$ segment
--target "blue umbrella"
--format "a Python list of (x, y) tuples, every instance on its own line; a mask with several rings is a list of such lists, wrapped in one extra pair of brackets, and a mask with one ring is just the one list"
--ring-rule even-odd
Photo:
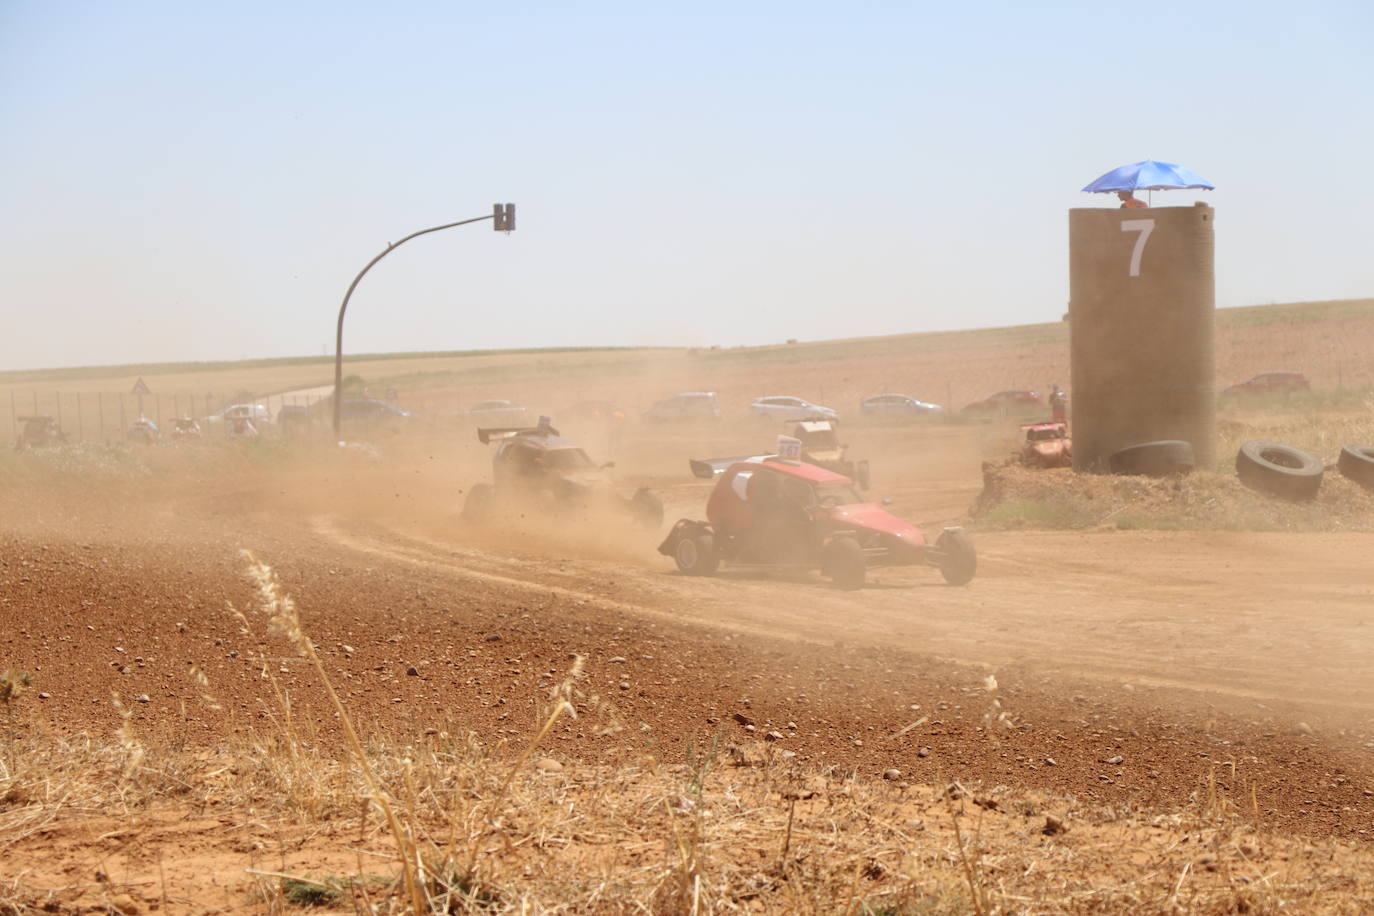
[(1115, 168), (1081, 189), (1085, 192), (1113, 193), (1123, 191), (1181, 189), (1191, 188), (1212, 190), (1214, 186), (1192, 171), (1179, 165), (1151, 160), (1146, 160)]

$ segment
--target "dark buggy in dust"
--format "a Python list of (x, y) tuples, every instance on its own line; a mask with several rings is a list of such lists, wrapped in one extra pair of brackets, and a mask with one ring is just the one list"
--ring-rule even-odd
[(53, 446), (67, 443), (67, 437), (57, 420), (50, 415), (43, 414), (17, 417), (22, 425), (15, 444), (16, 449)]
[(607, 471), (613, 464), (596, 465), (576, 443), (562, 437), (544, 416), (536, 427), (478, 428), (478, 439), (485, 444), (498, 444), (493, 459), (493, 484), (475, 484), (468, 493), (462, 512), (464, 520), (481, 523), (507, 515), (535, 511), (550, 515), (576, 515), (607, 509), (625, 516), (648, 530), (658, 530), (663, 520), (663, 504), (653, 492), (640, 487), (628, 499), (618, 494)]
[(811, 417), (794, 423), (789, 434), (801, 442), (801, 457), (804, 461), (848, 477), (861, 489), (867, 490), (870, 485), (870, 469), (868, 460), (854, 461), (847, 456), (848, 446), (840, 441), (835, 421), (821, 417)]

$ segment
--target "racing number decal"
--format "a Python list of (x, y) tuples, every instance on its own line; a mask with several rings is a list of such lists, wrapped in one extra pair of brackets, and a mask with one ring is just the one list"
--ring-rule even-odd
[(1136, 241), (1132, 252), (1128, 276), (1135, 277), (1140, 275), (1140, 263), (1145, 245), (1155, 226), (1155, 219), (1143, 219), (1141, 220), (1125, 220), (1120, 225), (1121, 231), (1126, 232), (1136, 231), (1140, 233)]

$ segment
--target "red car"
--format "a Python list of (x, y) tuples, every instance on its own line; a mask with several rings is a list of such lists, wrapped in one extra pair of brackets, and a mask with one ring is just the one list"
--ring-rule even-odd
[(1045, 423), (1023, 426), (1026, 436), (1021, 453), (1022, 463), (1029, 467), (1054, 468), (1059, 467), (1072, 467), (1072, 442), (1064, 423)]
[(918, 528), (889, 514), (880, 504), (863, 500), (848, 477), (805, 462), (762, 456), (753, 458), (692, 462), (693, 472), (700, 477), (719, 476), (706, 507), (707, 521), (679, 519), (658, 552), (673, 557), (679, 570), (688, 575), (711, 575), (723, 560), (740, 567), (783, 569), (818, 569), (840, 588), (861, 588), (869, 566), (934, 565), (949, 584), (962, 585), (972, 580), (977, 565), (973, 544), (962, 528), (947, 528), (932, 546)]
[(1045, 402), (1038, 392), (1028, 390), (1009, 390), (996, 393), (982, 400), (965, 405), (962, 412), (966, 414), (991, 415), (1000, 415), (1034, 413), (1042, 410)]
[(1227, 387), (1221, 392), (1222, 396), (1254, 396), (1274, 394), (1285, 394), (1293, 392), (1310, 390), (1311, 384), (1303, 373), (1288, 371), (1276, 371), (1257, 375), (1243, 382)]

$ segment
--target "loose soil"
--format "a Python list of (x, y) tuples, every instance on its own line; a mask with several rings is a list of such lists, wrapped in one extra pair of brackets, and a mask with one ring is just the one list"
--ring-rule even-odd
[[(574, 655), (585, 659), (576, 719), (558, 721), (539, 752), (580, 773), (614, 773), (631, 759), (684, 767), (705, 747), (787, 758), (790, 766), (851, 777), (879, 792), (884, 771), (898, 769), (917, 809), (954, 780), (1017, 799), (1046, 799), (1110, 830), (1110, 812), (1180, 812), (1211, 796), (1231, 800), (1296, 856), (1318, 843), (1329, 863), (1366, 852), (1374, 830), (1374, 632), (1370, 624), (1374, 535), (1351, 531), (1305, 534), (1238, 531), (987, 531), (979, 533), (980, 575), (969, 588), (947, 588), (933, 569), (880, 570), (860, 593), (838, 592), (814, 577), (729, 572), (705, 580), (682, 577), (654, 550), (659, 538), (607, 521), (512, 518), (478, 529), (456, 519), (465, 488), (486, 477), (487, 452), (447, 437), (365, 451), (157, 450), (100, 473), (25, 465), (26, 485), (0, 489), (0, 667), (31, 673), (33, 687), (0, 717), (0, 735), (48, 743), (124, 733), (149, 746), (202, 754), (207, 773), (223, 755), (280, 729), (280, 706), (264, 673), (288, 692), (297, 730), (322, 754), (341, 742), (321, 685), (283, 638), (266, 634), (241, 550), (272, 566), (301, 608), (302, 623), (367, 741), (396, 746), (470, 731), (494, 753), (528, 744)], [(129, 886), (175, 869), (175, 898), (246, 910), (242, 873), (290, 847), (292, 869), (364, 872), (342, 829), (290, 830), (264, 823), (234, 831), (211, 815), (163, 806), (124, 824), (97, 809), (38, 831), (16, 821), (34, 799), (0, 797), (0, 879), (34, 889), (93, 884), (117, 862)], [(854, 454), (874, 460), (875, 489), (930, 532), (964, 520), (983, 486), (979, 464), (1001, 446), (979, 427), (852, 430)], [(699, 516), (709, 484), (685, 476), (685, 457), (733, 452), (757, 430), (725, 428), (702, 431), (636, 430), (613, 450), (626, 487), (648, 483), (664, 494), (669, 518)], [(1124, 852), (1100, 865), (1104, 881), (1136, 881), (1145, 841), (1135, 834), (1108, 839)], [(612, 736), (596, 725), (609, 715), (620, 725)]]

